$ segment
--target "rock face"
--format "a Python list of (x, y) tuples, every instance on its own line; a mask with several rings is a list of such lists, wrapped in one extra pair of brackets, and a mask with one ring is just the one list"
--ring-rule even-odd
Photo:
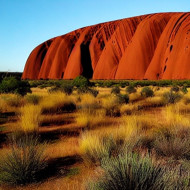
[(190, 79), (190, 13), (159, 13), (129, 18), (95, 25), (79, 29), (62, 36), (56, 37), (45, 42), (36, 47), (31, 53), (26, 63), (22, 78), (27, 79), (72, 79), (79, 75), (82, 75), (88, 78), (99, 79), (150, 79), (154, 80), (161, 79)]

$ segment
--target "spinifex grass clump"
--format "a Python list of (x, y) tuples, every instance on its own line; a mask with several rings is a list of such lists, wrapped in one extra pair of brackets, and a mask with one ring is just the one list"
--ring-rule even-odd
[(157, 154), (161, 156), (170, 157), (171, 157), (177, 160), (180, 159), (185, 159), (190, 160), (190, 129), (186, 127), (178, 126), (171, 126), (168, 128), (162, 129), (157, 135), (155, 139), (154, 145), (154, 149), (155, 149)]
[(116, 139), (112, 136), (105, 135), (101, 135), (90, 133), (85, 133), (84, 135), (83, 133), (80, 143), (80, 148), (84, 162), (88, 165), (92, 166), (93, 165), (100, 165), (103, 159), (107, 158), (108, 159), (114, 156), (118, 155), (124, 146), (124, 141), (120, 141)]
[(0, 166), (0, 182), (5, 184), (14, 185), (26, 185), (26, 184), (38, 182), (41, 178), (40, 173), (46, 166), (46, 158), (44, 154), (44, 149), (42, 145), (40, 145), (37, 136), (29, 134), (28, 135), (24, 134), (26, 135), (22, 135), (22, 138), (17, 138), (13, 137), (10, 142), (11, 146), (11, 150), (6, 156), (1, 159)]
[(39, 126), (39, 119), (41, 112), (41, 108), (39, 106), (30, 104), (29, 104), (25, 105), (25, 106), (21, 108), (21, 113), (20, 117), (21, 125), (23, 131), (28, 132), (37, 131)]
[(88, 187), (88, 189), (99, 190), (99, 189), (104, 190), (162, 190), (167, 189), (167, 179), (164, 179), (164, 174), (165, 170), (158, 165), (154, 165), (152, 162), (151, 158), (149, 156), (141, 157), (138, 155), (134, 153), (127, 153), (127, 154), (123, 156), (119, 156), (115, 158), (113, 157), (109, 159), (105, 159), (102, 163), (101, 166), (105, 172), (103, 177), (95, 183), (91, 183)]

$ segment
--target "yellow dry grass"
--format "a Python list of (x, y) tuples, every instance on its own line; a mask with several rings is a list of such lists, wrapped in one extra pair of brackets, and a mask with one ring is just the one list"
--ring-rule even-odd
[(26, 105), (20, 109), (20, 121), (22, 130), (25, 132), (38, 131), (39, 127), (39, 120), (41, 112), (41, 108), (39, 106), (27, 104), (28, 105)]

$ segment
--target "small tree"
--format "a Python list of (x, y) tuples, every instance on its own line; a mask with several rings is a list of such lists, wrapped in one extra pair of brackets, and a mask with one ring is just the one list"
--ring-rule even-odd
[(81, 87), (86, 87), (90, 85), (90, 83), (88, 79), (83, 76), (79, 76), (75, 78), (72, 83), (74, 85), (72, 86)]
[(27, 94), (28, 92), (31, 93), (30, 84), (29, 85), (28, 81), (21, 81), (21, 80), (14, 77), (5, 77), (2, 81), (0, 85), (0, 93), (14, 93), (19, 94), (23, 96)]
[(130, 94), (133, 93), (137, 92), (136, 91), (136, 87), (135, 89), (134, 85), (130, 85), (126, 88), (126, 92)]
[(120, 88), (117, 86), (116, 86), (111, 89), (111, 93), (116, 94), (120, 94)]
[(152, 97), (154, 94), (153, 90), (149, 87), (144, 87), (141, 92), (141, 95), (144, 97)]

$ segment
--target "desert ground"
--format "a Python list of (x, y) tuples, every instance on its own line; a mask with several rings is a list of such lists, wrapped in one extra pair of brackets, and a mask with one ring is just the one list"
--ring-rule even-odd
[(121, 189), (127, 186), (132, 189), (138, 186), (144, 189), (189, 189), (190, 147), (190, 90), (188, 86), (170, 85), (165, 86), (153, 85), (136, 85), (120, 86), (116, 84), (104, 86), (96, 85), (92, 87), (81, 87), (72, 86), (69, 92), (69, 87), (65, 88), (45, 85), (29, 82), (32, 84), (31, 93), (28, 93), (24, 96), (12, 93), (0, 93), (0, 153), (1, 157), (0, 175), (1, 189), (16, 189), (27, 190), (36, 189), (40, 190), (85, 189)]

